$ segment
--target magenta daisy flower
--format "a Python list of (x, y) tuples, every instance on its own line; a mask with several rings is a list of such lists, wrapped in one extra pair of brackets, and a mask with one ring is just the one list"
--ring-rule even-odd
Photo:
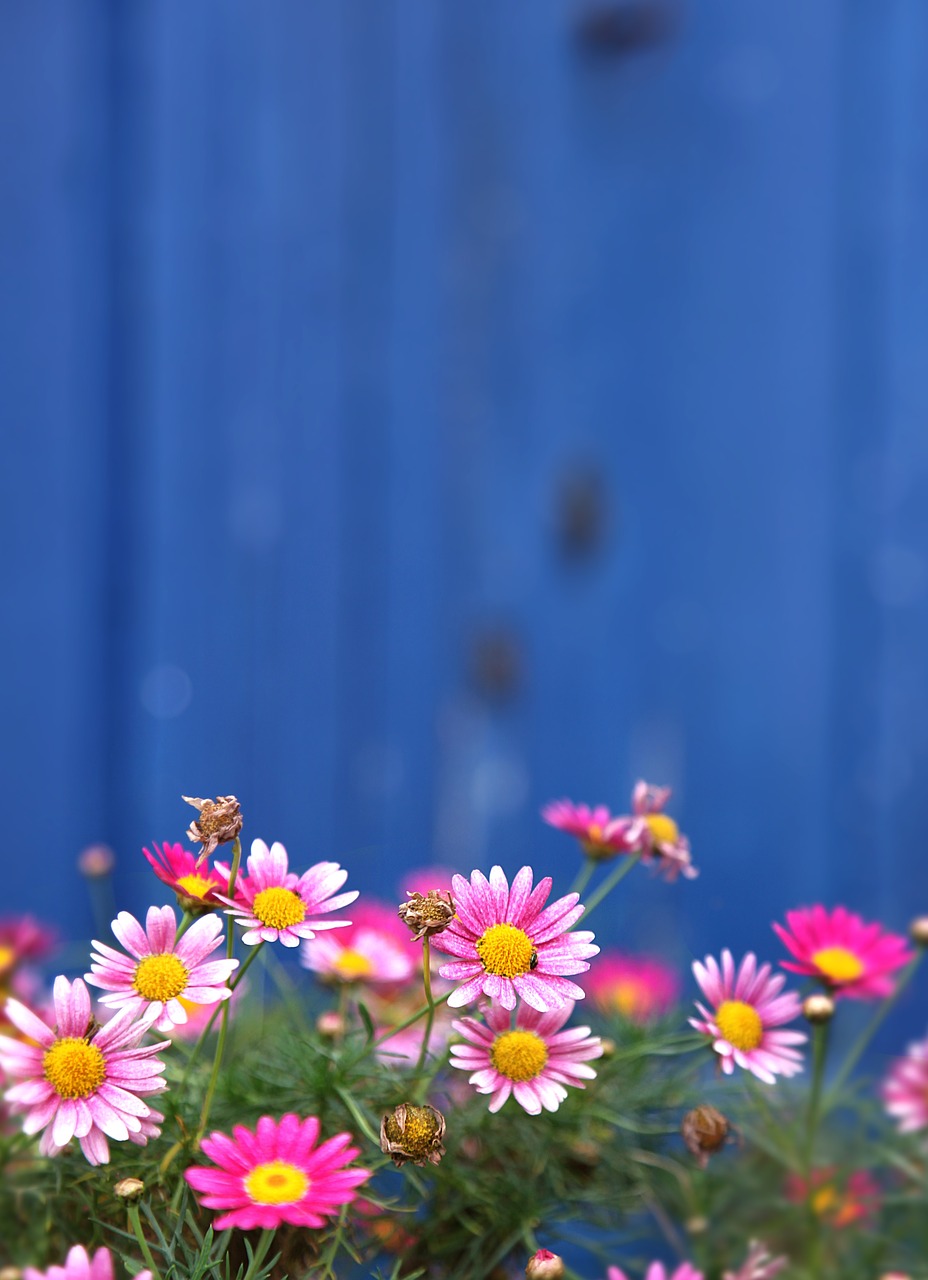
[(877, 999), (891, 994), (893, 989), (891, 974), (913, 958), (904, 937), (886, 932), (880, 923), (867, 923), (840, 905), (829, 913), (821, 904), (786, 913), (788, 928), (774, 922), (773, 929), (795, 959), (781, 962), (782, 967), (796, 973), (817, 978), (836, 996), (860, 999)]
[(360, 982), (382, 984), (398, 984), (407, 982), (414, 975), (421, 957), (421, 949), (411, 944), (409, 930), (397, 916), (396, 908), (373, 902), (363, 902), (352, 911), (352, 923), (335, 935), (329, 934), (305, 940), (301, 947), (300, 964), (323, 977), (338, 982)]
[(756, 956), (746, 953), (737, 974), (731, 953), (727, 949), (722, 951), (720, 968), (713, 957), (706, 957), (705, 963), (694, 962), (692, 968), (702, 992), (713, 1007), (711, 1011), (696, 1002), (702, 1019), (688, 1019), (691, 1025), (711, 1038), (724, 1072), (731, 1075), (736, 1065), (750, 1071), (765, 1083), (774, 1083), (776, 1074), (791, 1076), (802, 1070), (802, 1055), (793, 1047), (807, 1040), (805, 1033), (775, 1029), (796, 1018), (801, 1010), (800, 998), (795, 993), (779, 994), (786, 980), (783, 974), (772, 975), (769, 963), (757, 968)]
[(218, 1231), (232, 1226), (244, 1229), (275, 1228), (284, 1223), (317, 1229), (344, 1204), (354, 1199), (356, 1187), (371, 1175), (368, 1169), (344, 1167), (360, 1153), (350, 1145), (351, 1135), (343, 1132), (316, 1147), (320, 1125), (315, 1116), (302, 1120), (294, 1114), (286, 1114), (278, 1122), (267, 1115), (259, 1119), (254, 1132), (240, 1125), (233, 1128), (234, 1139), (218, 1131), (202, 1141), (202, 1150), (219, 1168), (194, 1166), (187, 1169), (184, 1176), (200, 1195), (201, 1202), (208, 1208), (226, 1210), (213, 1224)]
[[(661, 1262), (652, 1262), (649, 1267), (645, 1276), (645, 1280), (703, 1280), (703, 1273), (697, 1270), (689, 1262), (684, 1262), (670, 1274)], [(612, 1266), (607, 1269), (607, 1280), (628, 1280), (626, 1274), (618, 1267)]]
[(658, 860), (660, 873), (669, 881), (673, 881), (680, 875), (690, 879), (698, 875), (697, 869), (692, 865), (690, 845), (686, 836), (681, 833), (676, 822), (663, 811), (672, 793), (670, 788), (654, 786), (639, 779), (634, 788), (632, 798), (633, 813), (644, 825), (641, 847), (646, 862)]
[(596, 1072), (585, 1063), (603, 1054), (600, 1037), (590, 1035), (589, 1026), (560, 1030), (573, 1011), (573, 1004), (569, 1003), (552, 1012), (542, 1013), (525, 1005), (520, 1006), (513, 1029), (509, 1012), (498, 1005), (484, 1006), (485, 1025), (470, 1016), (454, 1022), (453, 1027), (469, 1043), (452, 1045), (450, 1066), (471, 1072), (469, 1079), (479, 1093), (492, 1095), (488, 1111), (498, 1112), (511, 1094), (527, 1113), (537, 1115), (544, 1109), (554, 1112), (567, 1097), (566, 1085), (584, 1089), (583, 1081), (595, 1078)]
[[(74, 1246), (69, 1250), (65, 1264), (61, 1266), (52, 1266), (46, 1272), (30, 1267), (23, 1268), (23, 1280), (114, 1280), (114, 1269), (110, 1252), (106, 1247), (99, 1248), (91, 1259), (84, 1246)], [(135, 1280), (151, 1280), (152, 1274), (148, 1269), (135, 1275)]]
[(606, 806), (590, 807), (584, 804), (576, 804), (566, 798), (548, 804), (541, 810), (541, 816), (546, 823), (575, 837), (589, 857), (600, 859), (634, 851), (640, 846), (645, 830), (644, 819), (630, 816), (613, 816)]
[(230, 872), (229, 868), (223, 868), (218, 864), (214, 867), (198, 865), (197, 857), (178, 843), (170, 844), (166, 843), (159, 847), (155, 842), (153, 855), (146, 847), (142, 852), (157, 876), (177, 894), (180, 904), (187, 909), (193, 908), (220, 907), (220, 895), (227, 893)]
[(176, 940), (176, 918), (172, 907), (148, 908), (145, 930), (129, 912), (121, 912), (112, 923), (113, 933), (131, 955), (127, 955), (97, 941), (93, 942), (91, 973), (84, 975), (87, 982), (108, 992), (99, 1003), (118, 1009), (131, 1008), (137, 1015), (150, 1010), (154, 1019), (153, 1028), (162, 1032), (188, 1019), (182, 1000), (196, 1004), (214, 1004), (231, 996), (226, 982), (239, 963), (236, 959), (207, 960), (223, 940), (223, 921), (215, 915), (207, 915), (194, 922), (180, 939)]
[(887, 1113), (895, 1119), (900, 1132), (914, 1132), (928, 1128), (928, 1039), (910, 1045), (905, 1055), (893, 1064), (881, 1087), (881, 1093)]
[(57, 937), (52, 930), (42, 925), (31, 916), (25, 915), (0, 920), (0, 980), (5, 982), (12, 971), (22, 964), (43, 957), (53, 948)]
[(281, 843), (276, 842), (269, 848), (263, 840), (255, 839), (247, 863), (248, 875), (239, 880), (234, 901), (223, 897), (231, 908), (230, 912), (245, 929), (242, 939), (247, 945), (278, 941), (289, 947), (297, 947), (302, 940), (313, 938), (318, 931), (346, 927), (350, 921), (320, 921), (308, 917), (341, 909), (358, 898), (358, 890), (333, 896), (344, 883), (348, 873), (333, 862), (322, 862), (313, 866), (301, 876), (289, 871), (287, 851)]
[(588, 958), (598, 953), (591, 932), (569, 932), (584, 912), (577, 893), (569, 894), (543, 909), (553, 882), (547, 876), (532, 890), (533, 872), (527, 865), (516, 874), (511, 889), (501, 867), (493, 866), (488, 882), (479, 870), (472, 872), (470, 882), (456, 874), (451, 887), (457, 916), (447, 928), (431, 940), (433, 948), (459, 958), (439, 969), (441, 977), (464, 983), (449, 996), (448, 1006), (461, 1007), (483, 994), (511, 1011), (519, 998), (543, 1013), (584, 996), (582, 989), (566, 977), (589, 970)]
[(162, 1116), (143, 1102), (141, 1097), (163, 1091), (165, 1084), (159, 1077), (165, 1065), (155, 1056), (166, 1042), (140, 1046), (140, 1041), (151, 1026), (151, 1018), (138, 1019), (130, 1009), (118, 1014), (102, 1028), (95, 1028), (89, 992), (81, 978), (70, 983), (62, 975), (55, 979), (53, 994), (56, 1022), (54, 1031), (18, 1000), (7, 1000), (6, 1015), (33, 1044), (0, 1035), (0, 1065), (17, 1082), (4, 1095), (14, 1111), (26, 1114), (22, 1130), (31, 1135), (43, 1131), (40, 1148), (43, 1155), (55, 1155), (76, 1136), (87, 1160), (93, 1165), (109, 1162), (108, 1137), (118, 1141), (131, 1140), (141, 1145), (157, 1133)]
[(603, 952), (583, 984), (588, 995), (604, 1013), (619, 1013), (634, 1023), (644, 1023), (665, 1013), (673, 1006), (679, 995), (679, 979), (675, 970), (656, 959), (613, 952)]

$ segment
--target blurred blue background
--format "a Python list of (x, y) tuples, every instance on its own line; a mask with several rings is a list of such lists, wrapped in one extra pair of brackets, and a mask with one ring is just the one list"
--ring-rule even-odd
[[(0, 407), (5, 428), (3, 483), (4, 912), (29, 909), (82, 939), (94, 925), (76, 854), (98, 840), (116, 849), (116, 900), (139, 912), (154, 898), (141, 845), (181, 837), (192, 815), (180, 795), (238, 794), (249, 838), (282, 839), (296, 868), (331, 857), (350, 868), (349, 886), (392, 898), (412, 865), (536, 867), (565, 891), (576, 870), (574, 844), (540, 823), (539, 806), (560, 795), (625, 809), (635, 777), (669, 784), (701, 878), (669, 887), (640, 872), (596, 925), (607, 941), (687, 959), (725, 945), (780, 956), (768, 923), (799, 903), (840, 901), (897, 929), (928, 906), (926, 840), (928, 725), (928, 8), (922, 0), (614, 0), (410, 3), (10, 0), (0, 8)], [(912, 995), (904, 1013), (912, 1033), (924, 1031), (924, 998)]]

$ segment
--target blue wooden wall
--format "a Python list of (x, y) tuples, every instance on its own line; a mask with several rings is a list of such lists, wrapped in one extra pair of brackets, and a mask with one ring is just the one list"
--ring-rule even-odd
[(351, 885), (393, 897), (404, 868), (436, 859), (463, 867), (531, 863), (567, 884), (574, 851), (536, 817), (542, 802), (564, 794), (622, 806), (635, 776), (671, 783), (702, 877), (671, 889), (642, 877), (599, 930), (632, 946), (662, 945), (680, 960), (726, 944), (778, 955), (767, 924), (787, 907), (822, 897), (902, 925), (928, 904), (928, 12), (923, 0), (704, 0), (608, 10), (592, 0), (475, 0), (471, 3), (199, 0), (8, 0), (0, 9), (0, 405), (4, 426), (3, 513), (4, 909), (30, 909), (84, 936), (92, 919), (74, 856), (98, 839), (117, 849), (119, 902), (142, 910), (153, 889), (139, 846), (181, 834), (190, 815), (179, 794), (238, 794), (250, 834), (285, 841), (296, 864), (333, 856), (351, 868)]

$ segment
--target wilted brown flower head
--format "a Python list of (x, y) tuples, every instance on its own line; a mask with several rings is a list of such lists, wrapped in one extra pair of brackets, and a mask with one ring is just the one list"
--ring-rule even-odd
[(192, 822), (186, 834), (193, 841), (204, 846), (198, 859), (198, 865), (217, 849), (218, 845), (230, 842), (237, 838), (242, 828), (243, 821), (239, 802), (235, 796), (217, 797), (213, 800), (182, 796), (183, 800), (199, 810), (199, 817)]
[(813, 993), (805, 998), (802, 1005), (802, 1011), (807, 1021), (814, 1025), (822, 1025), (831, 1020), (835, 1011), (835, 1002), (832, 997), (824, 993)]
[(441, 894), (438, 890), (431, 889), (424, 895), (416, 891), (408, 893), (408, 901), (399, 905), (398, 914), (401, 919), (413, 932), (415, 940), (431, 936), (445, 930), (455, 917), (455, 907), (450, 893)]
[(446, 1126), (445, 1118), (437, 1109), (427, 1104), (421, 1106), (405, 1102), (383, 1117), (381, 1127), (381, 1148), (384, 1153), (390, 1154), (398, 1168), (409, 1159), (418, 1165), (424, 1165), (428, 1162), (438, 1164), (445, 1153), (443, 1142)]
[(696, 1160), (700, 1168), (705, 1168), (710, 1155), (719, 1151), (726, 1141), (730, 1130), (730, 1124), (726, 1117), (710, 1104), (702, 1104), (686, 1113), (681, 1124), (681, 1134), (687, 1148)]
[(130, 1176), (119, 1181), (115, 1184), (113, 1189), (116, 1196), (121, 1199), (131, 1203), (140, 1198), (145, 1189), (144, 1181)]
[(563, 1260), (560, 1256), (545, 1249), (539, 1249), (529, 1260), (524, 1272), (528, 1280), (562, 1280), (565, 1274), (565, 1268)]

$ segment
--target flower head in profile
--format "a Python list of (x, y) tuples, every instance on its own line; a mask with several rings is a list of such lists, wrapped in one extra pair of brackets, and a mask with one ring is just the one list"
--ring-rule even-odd
[(819, 979), (833, 995), (865, 1000), (885, 997), (893, 992), (892, 974), (912, 958), (905, 938), (885, 931), (880, 923), (865, 923), (861, 917), (840, 906), (829, 913), (822, 905), (786, 912), (787, 927), (774, 922), (773, 928), (794, 959), (782, 962), (782, 967), (796, 973)]
[(51, 929), (41, 924), (29, 914), (0, 920), (0, 981), (5, 987), (11, 974), (22, 965), (41, 958), (51, 951), (56, 941), (56, 935)]
[(637, 850), (641, 845), (646, 823), (640, 818), (628, 815), (614, 816), (605, 805), (592, 807), (563, 799), (547, 803), (540, 814), (546, 823), (576, 838), (588, 857), (601, 860)]
[(617, 951), (607, 951), (602, 953), (583, 983), (589, 997), (605, 1014), (617, 1013), (632, 1022), (642, 1024), (667, 1013), (679, 997), (680, 983), (676, 971), (658, 959), (621, 953)]
[(697, 1002), (701, 1019), (689, 1019), (691, 1025), (710, 1037), (724, 1072), (730, 1075), (736, 1065), (750, 1071), (765, 1083), (774, 1083), (776, 1074), (791, 1076), (802, 1070), (802, 1056), (795, 1047), (807, 1039), (804, 1033), (777, 1029), (799, 1016), (801, 1009), (799, 997), (794, 993), (780, 994), (785, 981), (784, 975), (771, 975), (771, 965), (757, 966), (755, 955), (747, 952), (737, 972), (730, 952), (723, 949), (721, 968), (711, 955), (703, 963), (693, 962), (693, 973), (711, 1009)]
[(195, 855), (179, 843), (158, 845), (154, 843), (154, 855), (145, 847), (143, 854), (160, 880), (171, 888), (177, 896), (179, 905), (185, 910), (202, 911), (221, 906), (220, 895), (227, 893), (230, 871), (216, 866), (199, 866)]
[(748, 1254), (738, 1271), (726, 1271), (722, 1280), (770, 1280), (789, 1265), (789, 1259), (784, 1256), (773, 1257), (765, 1245), (757, 1241), (751, 1241)]
[(346, 1167), (359, 1154), (348, 1133), (341, 1133), (317, 1146), (320, 1124), (316, 1117), (302, 1119), (289, 1112), (278, 1121), (268, 1116), (260, 1118), (254, 1131), (242, 1126), (234, 1126), (232, 1137), (216, 1131), (202, 1141), (202, 1152), (218, 1167), (192, 1166), (185, 1171), (185, 1179), (198, 1193), (203, 1206), (224, 1211), (213, 1223), (216, 1230), (234, 1227), (249, 1230), (259, 1227), (273, 1229), (285, 1223), (300, 1227), (321, 1228), (327, 1219), (355, 1198), (355, 1189), (371, 1175), (368, 1169)]
[(641, 848), (646, 862), (658, 861), (660, 874), (671, 882), (679, 876), (690, 879), (699, 874), (692, 864), (689, 840), (680, 831), (676, 821), (663, 811), (672, 793), (670, 788), (655, 786), (639, 779), (634, 788), (632, 798), (633, 813), (643, 824), (644, 829), (641, 841)]
[[(696, 1270), (689, 1262), (684, 1262), (673, 1271), (669, 1273), (661, 1262), (651, 1262), (643, 1280), (703, 1280), (703, 1273)], [(607, 1280), (628, 1280), (626, 1274), (618, 1267), (612, 1266), (607, 1269)]]
[(928, 1128), (928, 1039), (910, 1045), (905, 1055), (894, 1062), (881, 1087), (881, 1093), (886, 1111), (896, 1122), (900, 1133), (915, 1132)]
[(338, 910), (358, 898), (358, 891), (335, 895), (347, 878), (347, 872), (334, 862), (320, 862), (300, 876), (289, 871), (287, 851), (281, 843), (276, 842), (269, 848), (263, 840), (255, 839), (247, 862), (248, 875), (239, 879), (234, 901), (223, 897), (230, 907), (230, 912), (245, 929), (242, 939), (246, 945), (278, 941), (289, 947), (297, 947), (302, 940), (313, 938), (318, 931), (345, 927), (351, 922), (339, 920), (318, 920), (311, 917)]
[(572, 1002), (552, 1012), (542, 1013), (523, 1004), (519, 1009), (513, 1028), (509, 1012), (497, 1005), (484, 1006), (483, 1011), (486, 1023), (467, 1017), (453, 1023), (454, 1028), (468, 1043), (452, 1045), (450, 1066), (471, 1072), (469, 1079), (479, 1093), (492, 1095), (489, 1105), (490, 1112), (497, 1112), (512, 1094), (519, 1105), (530, 1114), (537, 1115), (544, 1109), (554, 1112), (567, 1097), (566, 1085), (584, 1089), (584, 1081), (595, 1078), (596, 1073), (587, 1063), (603, 1054), (600, 1037), (591, 1036), (589, 1026), (561, 1030), (573, 1011)]
[[(114, 1280), (114, 1269), (110, 1251), (102, 1246), (91, 1258), (83, 1245), (70, 1248), (64, 1266), (52, 1266), (46, 1272), (30, 1267), (23, 1268), (23, 1280)], [(152, 1274), (148, 1269), (136, 1275), (135, 1280), (151, 1280)]]
[(582, 989), (566, 977), (589, 970), (588, 958), (598, 953), (591, 931), (570, 932), (584, 911), (575, 892), (544, 908), (553, 882), (546, 876), (534, 889), (532, 868), (522, 867), (510, 885), (500, 866), (492, 867), (488, 881), (480, 871), (474, 871), (469, 882), (458, 874), (454, 877), (452, 891), (457, 915), (448, 928), (433, 939), (433, 947), (457, 958), (439, 969), (441, 977), (463, 983), (447, 999), (452, 1008), (475, 1001), (482, 994), (511, 1011), (519, 998), (541, 1012), (553, 1010), (584, 995)]
[(53, 1030), (19, 1001), (8, 999), (5, 1010), (12, 1023), (28, 1038), (28, 1042), (0, 1036), (0, 1066), (17, 1082), (4, 1093), (13, 1110), (24, 1114), (23, 1131), (31, 1136), (43, 1130), (40, 1148), (43, 1155), (55, 1155), (76, 1136), (87, 1160), (93, 1165), (109, 1162), (108, 1138), (142, 1144), (158, 1133), (162, 1116), (141, 1099), (166, 1088), (160, 1077), (165, 1065), (155, 1056), (165, 1044), (139, 1045), (151, 1024), (151, 1018), (137, 1018), (132, 1010), (122, 1011), (100, 1029), (93, 1022), (89, 992), (81, 978), (70, 983), (61, 975), (55, 981), (53, 994), (56, 1024)]
[(379, 984), (400, 984), (408, 981), (416, 970), (420, 952), (410, 946), (408, 930), (397, 917), (395, 909), (376, 902), (363, 902), (352, 910), (352, 922), (335, 934), (329, 933), (302, 941), (299, 963), (324, 979), (339, 982), (359, 982)]
[(85, 975), (86, 982), (109, 993), (101, 997), (101, 1004), (118, 1009), (131, 1009), (137, 1014), (150, 1012), (154, 1018), (153, 1028), (162, 1032), (188, 1019), (184, 1001), (197, 1004), (213, 1004), (230, 997), (230, 990), (225, 984), (239, 963), (236, 959), (207, 960), (223, 940), (223, 921), (215, 915), (205, 916), (194, 922), (180, 939), (176, 940), (176, 918), (172, 907), (148, 908), (145, 929), (129, 912), (121, 912), (112, 923), (113, 932), (129, 955), (97, 941), (93, 942), (91, 973)]

